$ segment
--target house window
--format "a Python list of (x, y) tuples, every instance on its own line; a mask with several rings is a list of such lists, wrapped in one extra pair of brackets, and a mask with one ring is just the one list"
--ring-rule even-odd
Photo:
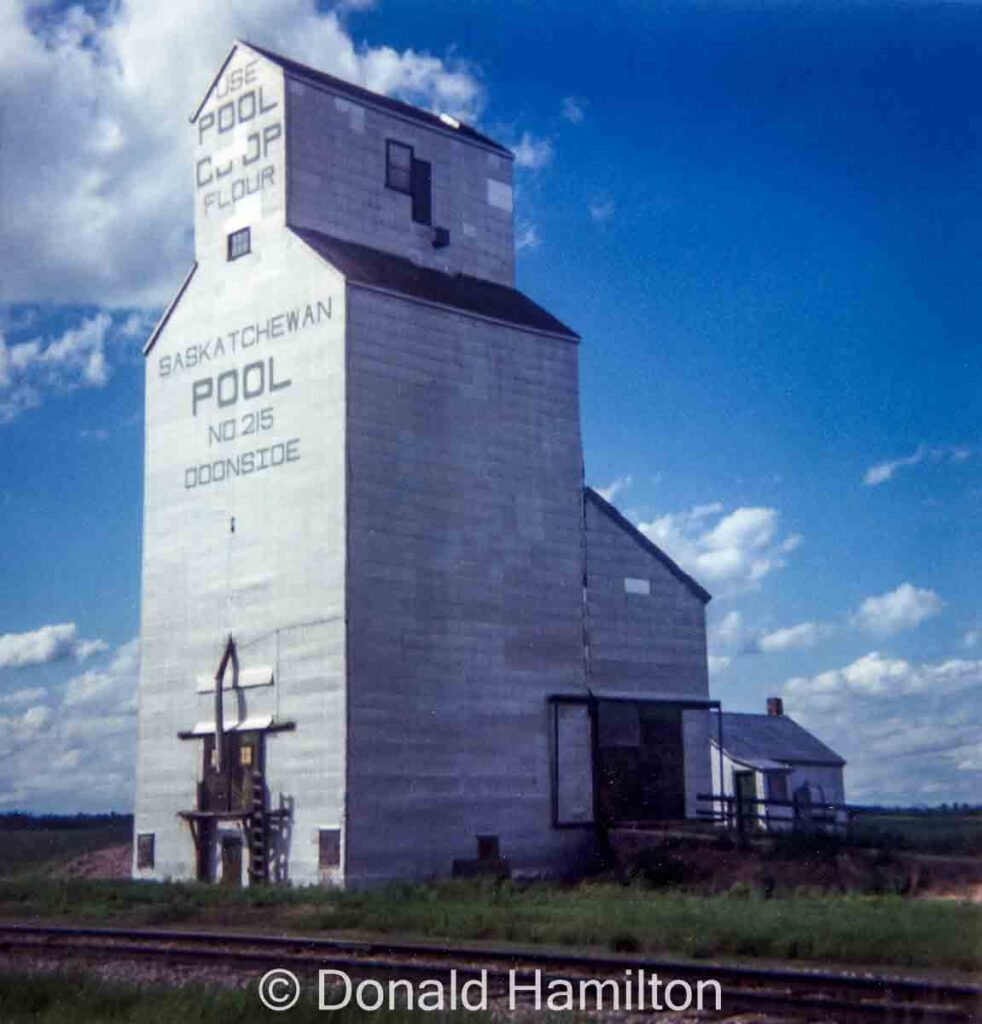
[(137, 869), (152, 869), (155, 865), (155, 834), (151, 833), (138, 834), (137, 841)]
[(237, 259), (251, 252), (251, 233), (250, 228), (246, 227), (228, 235), (227, 240), (227, 259), (230, 261)]
[(251, 767), (253, 763), (253, 745), (243, 745), (240, 749), (240, 765), (244, 767)]
[(789, 798), (788, 788), (787, 775), (783, 773), (774, 772), (769, 774), (769, 799), (779, 801), (787, 802)]
[(318, 832), (319, 848), (319, 869), (324, 870), (339, 867), (341, 863), (341, 852), (340, 843), (341, 833), (339, 828), (320, 828)]
[(387, 140), (386, 147), (386, 186), (400, 192), (412, 195), (413, 162), (413, 147), (391, 140)]

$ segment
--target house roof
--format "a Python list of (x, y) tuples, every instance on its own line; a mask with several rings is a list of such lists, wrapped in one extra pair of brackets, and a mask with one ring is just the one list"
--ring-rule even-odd
[[(722, 717), (722, 750), (731, 758), (754, 767), (766, 768), (775, 763), (778, 767), (790, 764), (819, 764), (842, 766), (846, 763), (842, 757), (786, 715), (723, 712)], [(714, 743), (718, 739), (715, 720), (711, 733)]]
[(689, 575), (668, 555), (619, 512), (616, 508), (591, 487), (585, 487), (585, 498), (592, 503), (650, 554), (659, 560), (675, 577), (688, 586), (690, 590), (706, 604), (712, 599), (711, 594)]
[(512, 151), (457, 119), (444, 119), (439, 115), (364, 88), (301, 63), (244, 40), (243, 44), (276, 64), (293, 78), (342, 94), (367, 105), (376, 107), (417, 122), (446, 134), (451, 134), (492, 149), (501, 155), (513, 159)]
[(518, 290), (478, 278), (419, 266), (407, 258), (308, 229), (291, 227), (292, 231), (316, 252), (345, 275), (349, 283), (414, 299), (520, 328), (559, 336), (576, 341), (578, 335)]

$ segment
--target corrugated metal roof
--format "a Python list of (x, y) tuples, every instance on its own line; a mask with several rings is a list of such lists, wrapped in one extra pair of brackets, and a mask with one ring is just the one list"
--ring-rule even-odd
[[(826, 764), (842, 766), (846, 763), (838, 754), (786, 715), (775, 715), (723, 712), (722, 717), (722, 746), (725, 753), (734, 759), (752, 765), (763, 762)], [(717, 734), (715, 726), (711, 733), (712, 739), (716, 741)]]
[(446, 273), (417, 265), (407, 258), (315, 231), (291, 226), (291, 230), (320, 255), (344, 274), (350, 283), (393, 293), (511, 325), (577, 340), (578, 335), (518, 290), (467, 275)]
[(347, 96), (357, 101), (386, 110), (402, 117), (419, 122), (444, 134), (452, 134), (492, 149), (511, 160), (514, 155), (510, 150), (457, 119), (451, 124), (436, 114), (356, 85), (256, 45), (243, 39), (245, 45), (280, 66), (287, 74), (296, 79), (325, 87), (330, 90)]

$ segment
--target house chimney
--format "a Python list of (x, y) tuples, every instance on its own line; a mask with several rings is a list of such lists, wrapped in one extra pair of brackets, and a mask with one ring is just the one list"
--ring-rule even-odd
[(778, 717), (783, 715), (783, 700), (779, 697), (768, 697), (766, 704), (768, 716)]

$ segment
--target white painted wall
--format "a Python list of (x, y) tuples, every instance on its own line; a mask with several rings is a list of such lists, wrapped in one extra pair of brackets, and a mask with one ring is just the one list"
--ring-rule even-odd
[[(271, 714), (278, 720), (297, 722), (297, 731), (274, 734), (267, 741), (267, 777), (274, 805), (293, 802), (288, 875), (294, 881), (317, 881), (317, 827), (344, 823), (345, 715), (344, 575), (345, 571), (344, 346), (345, 294), (342, 277), (275, 221), (283, 214), (274, 210), (255, 223), (254, 253), (233, 263), (205, 260), (146, 359), (146, 414), (141, 683), (139, 696), (136, 831), (156, 833), (156, 869), (136, 875), (183, 878), (194, 876), (194, 849), (189, 829), (176, 815), (195, 806), (195, 784), (201, 773), (201, 740), (178, 740), (177, 733), (213, 716), (213, 693), (199, 693), (196, 676), (214, 673), (228, 632), (238, 641), (243, 669), (272, 665), (275, 684), (248, 688), (226, 703), (226, 718)], [(248, 400), (241, 393), (246, 366), (251, 389), (257, 390), (261, 371), (267, 388)], [(240, 467), (240, 476), (213, 480), (229, 472), (227, 459)], [(240, 394), (232, 403), (231, 380), (237, 375)], [(236, 436), (220, 442), (223, 430)]]

